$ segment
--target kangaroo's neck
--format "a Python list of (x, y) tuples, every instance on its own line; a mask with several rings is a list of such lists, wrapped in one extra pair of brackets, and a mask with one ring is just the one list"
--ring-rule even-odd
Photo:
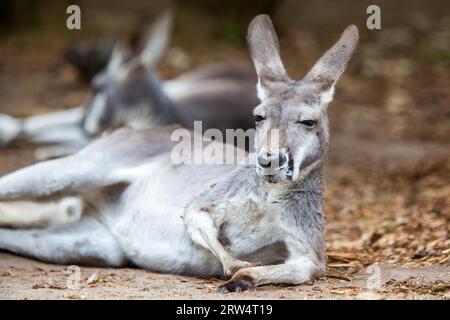
[(173, 124), (179, 122), (179, 118), (175, 109), (174, 104), (164, 91), (162, 84), (159, 78), (154, 71), (152, 71), (147, 73), (147, 80), (149, 84), (149, 89), (151, 89), (147, 91), (147, 97), (151, 111), (150, 113), (153, 121), (156, 125), (160, 125)]
[(259, 180), (259, 186), (265, 195), (266, 193), (269, 198), (279, 198), (290, 201), (299, 201), (305, 198), (313, 199), (321, 208), (324, 190), (323, 185), (323, 160), (318, 160), (317, 162), (304, 169), (297, 181), (289, 181), (278, 183), (269, 183), (258, 178)]
[(323, 209), (323, 165), (321, 160), (316, 164), (297, 181), (288, 183), (279, 187), (271, 186), (266, 183), (262, 187), (266, 189), (267, 193), (266, 203), (272, 206), (280, 206), (276, 210), (276, 214), (280, 215), (285, 222), (287, 226), (291, 227), (298, 236), (304, 234), (304, 239), (309, 245), (319, 263), (321, 263), (326, 260), (324, 239), (323, 234), (324, 230)]

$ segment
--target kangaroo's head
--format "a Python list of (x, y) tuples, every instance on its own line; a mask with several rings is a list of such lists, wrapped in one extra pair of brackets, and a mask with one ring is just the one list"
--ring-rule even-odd
[(166, 13), (137, 37), (134, 50), (123, 43), (116, 44), (106, 68), (95, 76), (91, 85), (91, 94), (85, 104), (86, 114), (82, 124), (84, 131), (89, 135), (96, 135), (104, 130), (124, 125), (130, 125), (139, 126), (139, 122), (148, 123), (148, 118), (160, 114), (160, 106), (163, 93), (154, 66), (161, 58), (169, 42), (172, 17), (170, 13)]
[(248, 44), (258, 77), (257, 91), (261, 103), (254, 110), (254, 114), (256, 125), (255, 149), (257, 153), (257, 162), (256, 166), (257, 174), (263, 179), (272, 183), (287, 180), (297, 180), (307, 168), (320, 161), (327, 150), (329, 138), (327, 112), (327, 107), (333, 97), (335, 84), (345, 69), (350, 59), (358, 41), (358, 31), (356, 26), (348, 26), (335, 45), (324, 54), (305, 77), (299, 81), (292, 80), (287, 74), (280, 58), (278, 40), (271, 21), (267, 15), (260, 15), (255, 18), (249, 26), (248, 35)]

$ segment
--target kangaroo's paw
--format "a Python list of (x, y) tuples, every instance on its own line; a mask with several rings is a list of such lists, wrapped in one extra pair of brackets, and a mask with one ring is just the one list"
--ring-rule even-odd
[(240, 292), (245, 291), (247, 290), (252, 291), (256, 290), (256, 287), (255, 282), (253, 278), (243, 273), (237, 273), (233, 278), (218, 288), (218, 292), (220, 293), (233, 292)]
[(2, 114), (0, 114), (0, 146), (2, 146), (6, 145), (12, 141), (17, 138), (21, 131), (21, 125), (20, 121), (13, 117), (8, 115)]
[(225, 276), (231, 276), (241, 269), (245, 268), (258, 266), (259, 264), (251, 262), (243, 261), (236, 259), (232, 258), (224, 263), (224, 272)]

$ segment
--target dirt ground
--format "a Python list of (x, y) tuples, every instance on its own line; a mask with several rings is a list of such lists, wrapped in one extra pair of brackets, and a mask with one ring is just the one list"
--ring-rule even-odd
[[(312, 283), (299, 286), (264, 286), (253, 292), (218, 294), (216, 289), (224, 279), (203, 279), (160, 274), (134, 269), (80, 268), (50, 265), (0, 252), (0, 299), (187, 299), (202, 298), (225, 299), (233, 298), (280, 299), (450, 299), (450, 293), (450, 119), (450, 46), (445, 21), (429, 21), (422, 15), (422, 23), (388, 28), (377, 35), (362, 33), (360, 46), (346, 74), (338, 85), (335, 102), (330, 106), (331, 140), (326, 173), (326, 230), (328, 257), (328, 274)], [(36, 34), (17, 34), (3, 39), (0, 48), (0, 110), (20, 117), (78, 105), (82, 102), (89, 89), (77, 79), (75, 72), (60, 59), (68, 41), (43, 33), (36, 42)], [(245, 48), (225, 45), (221, 42), (212, 43), (207, 52), (196, 45), (177, 39), (171, 47), (168, 56), (159, 66), (163, 77), (169, 77), (206, 62), (249, 59)], [(319, 35), (307, 30), (287, 33), (281, 40), (282, 52), (292, 76), (304, 72), (331, 41), (323, 45)], [(0, 149), (0, 176), (33, 162), (33, 147), (23, 145)], [(188, 54), (184, 59), (188, 61), (182, 67), (176, 61), (180, 51)], [(73, 288), (73, 280), (78, 278), (79, 287)]]
[(299, 286), (265, 286), (251, 292), (221, 294), (216, 292), (218, 286), (224, 282), (220, 279), (206, 279), (158, 274), (142, 270), (128, 269), (81, 268), (79, 273), (81, 282), (78, 288), (72, 281), (78, 277), (77, 270), (72, 267), (49, 265), (2, 253), (0, 257), (0, 299), (158, 299), (330, 299), (449, 299), (448, 286), (444, 280), (450, 277), (450, 269), (442, 266), (420, 267), (397, 267), (380, 263), (381, 277), (381, 289), (368, 289), (367, 283), (368, 275), (363, 271), (357, 272), (348, 277), (331, 274), (312, 283)]

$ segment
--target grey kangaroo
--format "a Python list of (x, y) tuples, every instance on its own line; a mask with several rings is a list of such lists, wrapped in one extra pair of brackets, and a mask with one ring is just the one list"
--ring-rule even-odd
[(92, 80), (91, 93), (82, 106), (66, 110), (23, 119), (19, 119), (6, 115), (0, 115), (0, 145), (22, 140), (39, 144), (56, 144), (56, 147), (46, 147), (39, 149), (36, 155), (39, 160), (63, 155), (84, 146), (95, 137), (106, 131), (125, 126), (136, 128), (150, 128), (163, 125), (178, 123), (191, 129), (195, 120), (202, 121), (203, 131), (209, 128), (216, 128), (224, 132), (228, 128), (233, 129), (240, 128), (247, 129), (252, 127), (251, 111), (258, 101), (253, 89), (257, 80), (254, 70), (249, 66), (238, 64), (214, 64), (194, 70), (172, 80), (161, 82), (154, 67), (163, 55), (169, 42), (172, 19), (171, 13), (165, 13), (153, 25), (142, 32), (135, 46), (118, 43), (114, 49), (107, 67)]
[[(325, 273), (326, 259), (323, 230), (322, 200), (323, 196), (322, 167), (329, 140), (327, 106), (332, 99), (335, 84), (345, 69), (359, 40), (356, 26), (349, 26), (335, 45), (326, 52), (302, 80), (294, 81), (288, 77), (279, 54), (278, 41), (269, 16), (260, 15), (253, 20), (248, 29), (248, 44), (258, 77), (257, 91), (261, 102), (254, 110), (256, 131), (254, 164), (173, 164), (172, 151), (177, 142), (171, 140), (174, 127), (136, 130), (125, 128), (92, 143), (78, 153), (65, 158), (39, 163), (0, 178), (0, 200), (4, 202), (29, 200), (44, 201), (63, 195), (81, 195), (87, 204), (81, 220), (60, 227), (26, 230), (0, 229), (0, 248), (45, 261), (55, 263), (118, 267), (131, 264), (157, 272), (202, 276), (223, 275), (231, 278), (220, 287), (219, 291), (242, 291), (266, 284), (301, 284)], [(271, 139), (274, 129), (279, 139)]]

